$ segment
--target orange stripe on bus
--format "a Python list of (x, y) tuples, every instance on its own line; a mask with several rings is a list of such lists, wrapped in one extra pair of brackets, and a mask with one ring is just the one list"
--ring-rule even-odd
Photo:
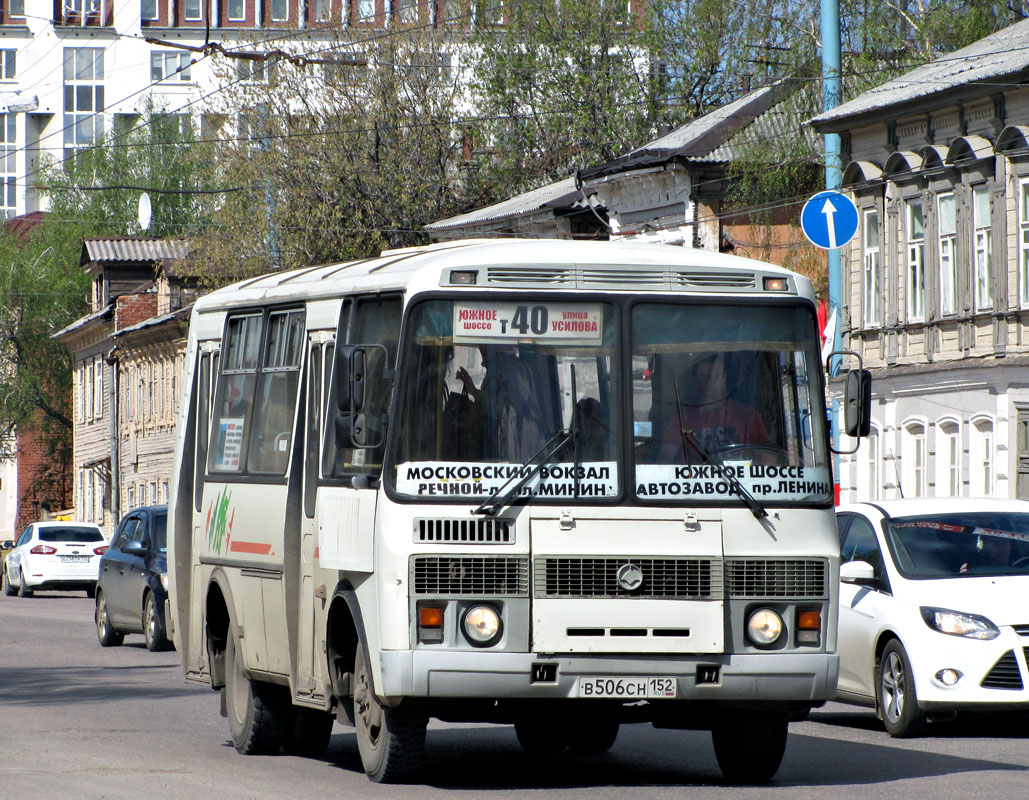
[(234, 540), (230, 544), (230, 551), (266, 555), (270, 553), (272, 544)]

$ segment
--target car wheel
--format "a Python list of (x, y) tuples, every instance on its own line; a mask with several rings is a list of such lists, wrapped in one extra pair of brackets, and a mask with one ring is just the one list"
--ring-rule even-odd
[(144, 603), (143, 620), (143, 628), (146, 646), (149, 651), (154, 652), (168, 650), (169, 643), (161, 623), (155, 598), (153, 592), (148, 592)]
[(729, 782), (739, 784), (758, 784), (768, 782), (778, 770), (784, 754), (788, 737), (788, 712), (730, 710), (726, 709), (719, 716), (712, 730), (712, 740), (717, 761), (724, 776)]
[(97, 630), (98, 641), (102, 647), (110, 647), (122, 645), (124, 638), (123, 634), (115, 631), (111, 625), (105, 596), (102, 591), (98, 591), (96, 604), (95, 619)]
[(560, 753), (565, 749), (569, 742), (569, 732), (566, 726), (553, 719), (534, 717), (526, 717), (515, 722), (515, 731), (519, 744), (525, 752), (538, 755), (544, 755)]
[(28, 587), (23, 573), (20, 574), (21, 581), (18, 588), (18, 596), (24, 598), (33, 596), (33, 590)]
[(885, 728), (890, 735), (897, 738), (905, 738), (917, 735), (921, 728), (922, 714), (919, 708), (909, 659), (903, 646), (899, 641), (894, 639), (887, 644), (879, 661), (877, 678), (878, 700)]
[(243, 672), (242, 659), (237, 650), (235, 639), (230, 630), (227, 638), (225, 654), (226, 681), (224, 689), (226, 709), (231, 737), (236, 750), (243, 755), (274, 755), (280, 750), (289, 707), (287, 691), (283, 687), (249, 679)]
[(14, 596), (17, 591), (12, 585), (10, 581), (8, 573), (5, 568), (2, 576), (5, 595), (10, 596)]
[(584, 719), (576, 720), (570, 727), (568, 734), (568, 744), (570, 751), (579, 753), (600, 753), (607, 752), (614, 744), (619, 733), (620, 725), (617, 721), (589, 717)]
[(321, 710), (305, 707), (291, 706), (285, 730), (283, 745), (285, 752), (293, 755), (309, 757), (318, 757), (324, 754), (329, 745), (334, 719), (333, 715)]
[(411, 779), (420, 769), (423, 755), (427, 717), (423, 714), (402, 708), (390, 708), (382, 706), (375, 696), (362, 645), (358, 644), (354, 668), (354, 697), (355, 727), (359, 753), (365, 770), (370, 779), (378, 783), (397, 783)]

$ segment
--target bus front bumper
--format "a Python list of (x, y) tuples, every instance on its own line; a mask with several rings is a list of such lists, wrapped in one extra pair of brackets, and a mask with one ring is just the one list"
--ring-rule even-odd
[[(773, 701), (819, 703), (834, 697), (840, 661), (834, 653), (772, 653), (724, 655), (679, 655), (672, 657), (610, 655), (596, 656), (565, 655), (549, 656), (527, 653), (405, 650), (381, 652), (382, 681), (377, 694), (383, 697), (509, 699), (570, 699), (584, 697), (581, 680), (608, 677), (672, 677), (676, 679), (676, 699), (740, 702)], [(550, 680), (534, 680), (538, 665), (557, 665), (543, 671)]]

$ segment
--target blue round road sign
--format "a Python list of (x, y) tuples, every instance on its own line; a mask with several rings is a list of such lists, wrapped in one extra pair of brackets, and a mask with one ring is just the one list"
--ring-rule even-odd
[(802, 210), (801, 219), (802, 230), (810, 242), (816, 246), (825, 249), (833, 249), (841, 247), (852, 239), (858, 228), (858, 213), (855, 205), (847, 196), (835, 191), (824, 191), (815, 195), (806, 202)]

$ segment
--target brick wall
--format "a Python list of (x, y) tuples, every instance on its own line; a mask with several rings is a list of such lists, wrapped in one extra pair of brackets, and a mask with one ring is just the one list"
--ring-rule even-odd
[(155, 293), (144, 293), (119, 296), (116, 301), (115, 331), (119, 331), (148, 319), (157, 314), (158, 299)]
[(17, 480), (18, 486), (15, 530), (18, 534), (29, 523), (47, 518), (47, 510), (54, 512), (72, 507), (72, 476), (70, 460), (70, 431), (62, 440), (59, 434), (56, 440), (41, 426), (37, 429), (20, 428), (17, 437), (18, 458), (17, 463)]

